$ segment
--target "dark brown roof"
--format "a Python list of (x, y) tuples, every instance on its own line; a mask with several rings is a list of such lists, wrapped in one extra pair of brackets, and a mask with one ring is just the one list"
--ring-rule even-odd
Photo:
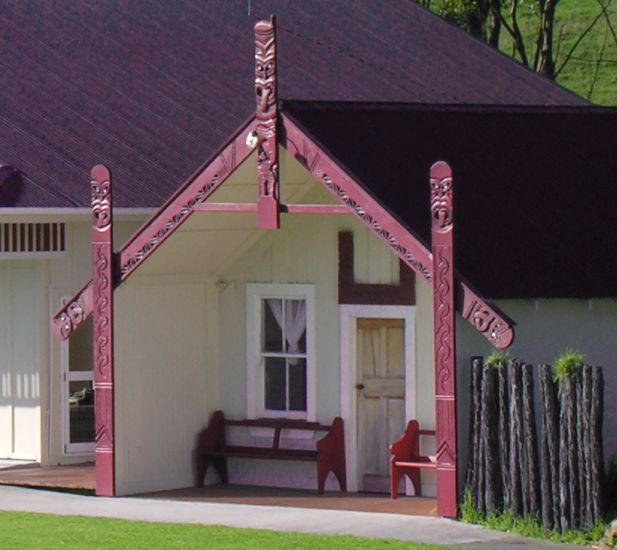
[(284, 111), (312, 136), (406, 226), (428, 244), (430, 240), (428, 168), (437, 160), (446, 160), (453, 167), (456, 229), (456, 259), (459, 270), (486, 296), (499, 298), (578, 297), (617, 297), (617, 109), (587, 107), (573, 108), (493, 107), (323, 104), (311, 103), (284, 104)]
[(0, 12), (0, 79), (0, 163), (16, 166), (21, 174), (0, 189), (0, 206), (45, 207), (88, 206), (88, 170), (99, 161), (108, 164), (115, 175), (116, 205), (122, 207), (159, 206), (190, 173), (214, 152), (253, 110), (253, 27), (255, 20), (277, 13), (279, 24), (280, 95), (287, 99), (381, 101), (441, 104), (585, 104), (583, 100), (507, 59), (407, 0), (312, 0), (308, 2), (282, 0), (223, 0), (214, 1), (122, 0), (118, 2), (75, 0), (3, 0)]

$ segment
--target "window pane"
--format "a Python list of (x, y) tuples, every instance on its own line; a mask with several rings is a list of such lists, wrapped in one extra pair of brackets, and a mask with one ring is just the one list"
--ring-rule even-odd
[(286, 350), (290, 353), (306, 353), (306, 300), (285, 300), (285, 336), (287, 343)]
[(289, 396), (290, 410), (302, 411), (306, 411), (306, 359), (295, 358), (289, 360)]
[[(263, 329), (262, 332), (262, 351), (275, 352), (283, 352), (283, 338), (281, 326), (277, 320), (277, 316), (282, 321), (282, 299), (269, 299), (267, 300), (262, 300)], [(276, 317), (274, 313), (276, 311)]]
[(271, 410), (286, 410), (286, 359), (278, 357), (267, 357), (265, 360), (265, 408)]
[(69, 383), (69, 407), (70, 439), (70, 443), (78, 443), (93, 442), (95, 438), (94, 413), (94, 393), (91, 381), (73, 381)]
[(69, 347), (69, 371), (88, 371), (93, 369), (92, 363), (93, 357), (92, 351), (93, 333), (92, 318), (88, 318), (83, 324), (78, 331), (74, 333), (70, 340)]

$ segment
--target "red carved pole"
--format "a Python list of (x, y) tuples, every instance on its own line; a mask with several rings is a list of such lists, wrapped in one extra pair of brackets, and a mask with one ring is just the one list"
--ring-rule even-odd
[(113, 353), (113, 251), (111, 175), (108, 169), (102, 165), (96, 165), (91, 172), (92, 223), (93, 221), (92, 237), (93, 269), (93, 345), (94, 361), (96, 468), (96, 494), (102, 496), (113, 496), (115, 492), (114, 435)]
[(273, 15), (270, 21), (259, 21), (255, 26), (255, 71), (257, 160), (258, 168), (259, 197), (257, 206), (259, 226), (264, 229), (276, 229), (280, 227), (279, 207), (278, 140), (277, 129), (278, 117), (276, 65), (276, 42), (275, 19)]
[(434, 315), (435, 361), (437, 488), (437, 514), (446, 517), (456, 517), (458, 493), (457, 484), (457, 432), (456, 409), (456, 357), (454, 275), (453, 252), (453, 212), (452, 173), (450, 168), (445, 162), (437, 162), (432, 166), (430, 175), (431, 195)]

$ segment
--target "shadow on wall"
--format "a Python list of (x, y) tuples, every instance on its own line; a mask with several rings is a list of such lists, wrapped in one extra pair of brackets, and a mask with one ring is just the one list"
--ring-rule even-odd
[(19, 170), (12, 166), (8, 165), (0, 164), (0, 207), (12, 206), (15, 205), (21, 194), (23, 186), (23, 179)]

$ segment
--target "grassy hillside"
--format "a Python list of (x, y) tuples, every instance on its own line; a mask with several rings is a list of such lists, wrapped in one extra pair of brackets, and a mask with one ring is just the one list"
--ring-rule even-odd
[[(605, 18), (601, 17), (594, 26), (584, 37), (557, 78), (558, 83), (597, 104), (604, 105), (617, 105), (617, 34), (614, 35)], [(573, 46), (601, 11), (597, 0), (560, 0), (557, 9), (554, 46), (556, 54), (556, 67), (559, 69)], [(521, 27), (525, 35), (527, 45), (531, 43), (536, 34), (539, 20), (532, 10), (527, 7), (521, 11)], [(607, 9), (613, 30), (617, 33), (617, 2), (613, 0)], [(500, 48), (506, 53), (512, 54), (512, 43), (507, 34), (502, 31)], [(530, 45), (527, 50), (532, 51)]]
[[(617, 0), (600, 0), (606, 5), (610, 24), (604, 16), (600, 17), (591, 30), (585, 31), (602, 11), (597, 0), (560, 0), (557, 6), (554, 43), (557, 70), (561, 67), (575, 43), (584, 33), (584, 36), (557, 77), (558, 83), (594, 103), (601, 105), (617, 105)], [(519, 25), (524, 36), (528, 58), (532, 58), (540, 19), (534, 9), (538, 0), (519, 0)], [(446, 7), (459, 5), (461, 0), (415, 0), (438, 13)], [(506, 30), (502, 28), (500, 36), (500, 49), (506, 54), (514, 56), (512, 41)]]

